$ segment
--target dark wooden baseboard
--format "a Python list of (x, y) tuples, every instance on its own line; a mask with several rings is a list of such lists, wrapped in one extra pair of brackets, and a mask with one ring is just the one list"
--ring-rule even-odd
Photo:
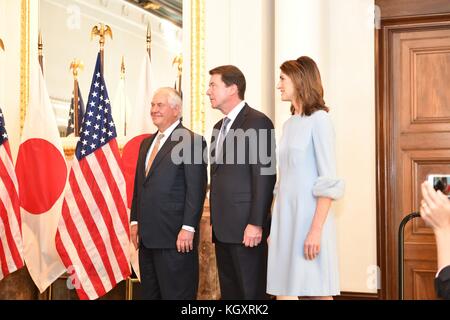
[(372, 293), (352, 292), (341, 292), (341, 295), (337, 296), (334, 297), (335, 300), (379, 300), (379, 295), (376, 293)]

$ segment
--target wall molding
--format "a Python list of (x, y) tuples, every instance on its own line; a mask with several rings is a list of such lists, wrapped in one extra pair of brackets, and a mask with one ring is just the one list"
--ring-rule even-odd
[(334, 297), (335, 300), (380, 300), (380, 297), (378, 293), (373, 293), (353, 292), (341, 292), (341, 295), (337, 296)]

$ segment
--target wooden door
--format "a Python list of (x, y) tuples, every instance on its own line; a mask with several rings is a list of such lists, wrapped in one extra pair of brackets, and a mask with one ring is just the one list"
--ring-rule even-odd
[[(384, 193), (385, 207), (380, 201), (378, 207), (385, 210), (385, 216), (378, 224), (379, 229), (386, 228), (378, 233), (385, 237), (378, 242), (384, 255), (381, 260), (385, 298), (397, 299), (398, 285), (397, 241), (398, 228), (403, 217), (410, 213), (419, 209), (421, 197), (420, 186), (429, 173), (450, 173), (450, 20), (442, 22), (411, 22), (403, 24), (384, 25), (382, 33), (382, 70), (383, 86), (379, 88), (381, 92), (382, 106), (379, 123), (381, 126), (378, 137), (382, 139), (382, 162), (386, 176), (379, 179), (379, 188), (385, 188)], [(436, 247), (432, 230), (425, 225), (421, 218), (417, 218), (408, 223), (405, 230), (404, 283), (404, 299), (435, 299), (434, 280), (436, 272)]]

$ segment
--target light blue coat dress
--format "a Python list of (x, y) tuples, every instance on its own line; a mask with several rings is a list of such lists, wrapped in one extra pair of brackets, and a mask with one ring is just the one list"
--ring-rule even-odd
[(304, 256), (304, 243), (310, 228), (315, 213), (317, 197), (328, 197), (335, 200), (343, 196), (344, 190), (344, 182), (336, 178), (335, 141), (335, 133), (330, 117), (325, 111), (317, 111), (310, 116), (293, 115), (284, 125), (282, 136), (279, 146), (279, 180), (275, 189), (275, 201), (272, 216), (268, 261), (267, 293), (274, 295), (307, 296), (328, 296), (340, 294), (338, 262), (335, 221), (334, 213), (330, 210), (322, 230), (321, 249), (319, 255), (313, 260), (306, 260)]

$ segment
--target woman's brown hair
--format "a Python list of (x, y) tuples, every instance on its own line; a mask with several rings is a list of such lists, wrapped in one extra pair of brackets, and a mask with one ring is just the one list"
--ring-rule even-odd
[[(290, 60), (283, 63), (280, 67), (281, 71), (291, 79), (297, 92), (297, 98), (302, 104), (302, 115), (311, 116), (315, 111), (322, 110), (329, 112), (329, 108), (325, 104), (323, 97), (323, 88), (320, 73), (316, 64), (312, 59), (306, 56), (302, 56), (296, 60)], [(291, 109), (292, 114), (295, 114), (295, 110), (292, 104)]]

